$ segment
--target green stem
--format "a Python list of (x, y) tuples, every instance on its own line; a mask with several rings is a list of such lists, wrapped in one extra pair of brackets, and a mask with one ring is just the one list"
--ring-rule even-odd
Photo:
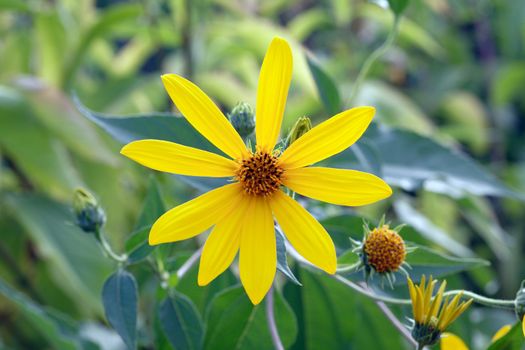
[[(444, 293), (444, 296), (453, 296), (462, 293), (464, 298), (472, 298), (475, 302), (486, 306), (509, 309), (514, 309), (515, 305), (515, 300), (509, 300), (497, 299), (485, 297), (470, 291), (462, 290), (452, 290)], [(386, 303), (402, 305), (411, 305), (411, 299), (401, 299), (378, 295), (369, 290), (363, 288), (357, 284), (339, 275), (333, 275), (333, 278), (341, 282), (359, 293), (377, 301), (382, 301)]]
[(394, 298), (378, 295), (370, 291), (363, 288), (357, 284), (341, 276), (337, 275), (333, 275), (332, 277), (361, 294), (370, 298), (377, 301), (381, 301), (386, 303), (402, 305), (411, 305), (411, 300), (407, 299), (402, 299)]
[(393, 26), (384, 43), (375, 50), (372, 53), (366, 60), (363, 65), (353, 86), (349, 100), (348, 105), (352, 105), (370, 69), (377, 59), (379, 59), (383, 54), (387, 52), (395, 40), (399, 29), (400, 16), (395, 14)]
[(503, 308), (514, 309), (515, 305), (515, 300), (511, 300), (497, 299), (485, 297), (470, 291), (462, 290), (453, 290), (445, 293), (444, 292), (444, 296), (451, 296), (456, 295), (462, 293), (464, 298), (472, 298), (476, 303), (488, 306)]
[(103, 234), (102, 230), (97, 230), (95, 233), (96, 238), (100, 245), (103, 251), (106, 255), (107, 256), (112, 259), (119, 263), (123, 263), (128, 260), (126, 259), (128, 258), (126, 254), (120, 255), (114, 252), (109, 243), (106, 239), (104, 234)]

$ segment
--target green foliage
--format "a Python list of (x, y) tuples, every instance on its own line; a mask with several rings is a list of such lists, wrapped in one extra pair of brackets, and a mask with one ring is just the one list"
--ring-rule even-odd
[(400, 15), (406, 8), (409, 5), (410, 1), (410, 0), (388, 0), (389, 5), (391, 9), (396, 15)]
[(488, 347), (487, 350), (516, 350), (523, 349), (524, 344), (525, 346), (524, 336), (522, 332), (522, 326), (521, 322), (516, 322), (506, 335), (499, 339)]
[(185, 296), (179, 293), (174, 294), (166, 297), (159, 307), (159, 319), (164, 332), (174, 349), (181, 349), (196, 350), (202, 348), (204, 330), (201, 319), (194, 304)]
[(120, 268), (117, 272), (110, 276), (103, 286), (102, 295), (102, 301), (104, 305), (106, 318), (111, 325), (118, 333), (124, 341), (129, 350), (136, 348), (137, 307), (138, 300), (137, 289), (137, 285), (135, 279), (132, 274)]
[[(241, 287), (235, 287), (224, 291), (215, 297), (210, 306), (206, 316), (206, 322), (208, 326), (205, 339), (204, 349), (215, 349), (219, 350), (234, 349), (248, 349), (259, 348), (264, 349), (272, 347), (269, 331), (265, 317), (265, 302), (254, 307)], [(288, 348), (294, 343), (297, 331), (296, 319), (289, 305), (279, 294), (275, 292), (275, 301), (274, 305), (276, 317), (276, 324), (284, 346)]]
[[(395, 224), (408, 224), (399, 234), (416, 250), (407, 255), (409, 277), (418, 281), (423, 273), (446, 279), (453, 289), (466, 289), (495, 298), (512, 299), (523, 277), (523, 203), (525, 198), (524, 91), (522, 87), (525, 75), (524, 8), (518, 1), (428, 1), (388, 0), (388, 7), (369, 1), (330, 0), (323, 2), (269, 0), (244, 6), (224, 0), (205, 2), (180, 0), (135, 2), (71, 0), (47, 1), (0, 0), (0, 226), (0, 296), (0, 348), (96, 349), (101, 348), (216, 349), (272, 349), (266, 300), (254, 308), (239, 285), (237, 263), (206, 287), (197, 286), (198, 262), (194, 255), (206, 236), (157, 247), (147, 244), (150, 227), (168, 209), (230, 180), (153, 174), (118, 155), (122, 145), (134, 140), (151, 138), (166, 140), (222, 154), (175, 111), (158, 78), (163, 73), (179, 73), (198, 84), (227, 113), (240, 101), (254, 107), (260, 63), (270, 40), (277, 35), (290, 41), (294, 58), (294, 72), (281, 133), (284, 138), (299, 116), (309, 116), (314, 126), (347, 108), (364, 104), (376, 107), (374, 122), (358, 143), (320, 165), (371, 172), (385, 179), (395, 190), (392, 199), (362, 208), (342, 208), (295, 196), (320, 221), (334, 240), (340, 267), (358, 262), (349, 238), (361, 241), (363, 220), (374, 226), (383, 213)], [(408, 349), (407, 343), (373, 300), (304, 265), (276, 226), (278, 269), (273, 292), (276, 327), (285, 349)], [(105, 229), (110, 248), (126, 261), (115, 262), (101, 251), (95, 236), (83, 232), (76, 226), (70, 200), (77, 186), (90, 190), (107, 214)], [(472, 350), (485, 349), (495, 329), (514, 321), (513, 313), (477, 306), (468, 317), (460, 317), (451, 330), (468, 341)], [(349, 97), (363, 63), (390, 33), (395, 18), (400, 16), (399, 33), (389, 50), (377, 59), (349, 107)], [(371, 280), (371, 292), (387, 297), (407, 299), (404, 274), (397, 273), (394, 289), (382, 287), (379, 278)], [(488, 349), (521, 349), (524, 341), (519, 323), (505, 336)], [(411, 307), (390, 306), (395, 317), (405, 324)], [(343, 276), (357, 285), (364, 281), (362, 273), (343, 272)]]

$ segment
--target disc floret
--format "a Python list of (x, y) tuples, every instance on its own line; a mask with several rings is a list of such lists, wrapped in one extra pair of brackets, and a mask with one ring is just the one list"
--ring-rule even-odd
[(242, 161), (235, 174), (235, 179), (241, 184), (244, 191), (247, 195), (262, 196), (269, 196), (279, 189), (282, 184), (282, 178), (284, 171), (278, 164), (276, 156), (267, 152), (261, 151), (257, 151)]
[(383, 216), (378, 226), (372, 229), (365, 223), (363, 227), (364, 231), (364, 236), (362, 241), (358, 241), (352, 240), (354, 247), (353, 251), (359, 255), (360, 259), (354, 269), (358, 271), (364, 270), (366, 282), (375, 274), (381, 275), (383, 284), (386, 279), (392, 288), (395, 281), (395, 273), (400, 272), (408, 276), (408, 273), (405, 268), (411, 268), (405, 260), (407, 253), (411, 252), (414, 248), (406, 246), (404, 241), (399, 233), (403, 225), (391, 229), (389, 224), (385, 224)]

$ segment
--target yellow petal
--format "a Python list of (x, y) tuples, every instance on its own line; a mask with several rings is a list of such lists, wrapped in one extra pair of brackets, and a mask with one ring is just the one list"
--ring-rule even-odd
[(443, 296), (443, 294), (445, 290), (447, 283), (445, 279), (441, 284), (439, 289), (436, 295), (433, 300), (430, 308), (428, 313), (426, 322), (428, 323), (431, 319), (432, 317), (436, 317), (440, 308)]
[(525, 338), (525, 315), (523, 316), (522, 325), (522, 331)]
[(278, 138), (284, 113), (292, 72), (292, 57), (291, 50), (287, 42), (280, 38), (274, 38), (269, 47), (264, 59), (259, 76), (256, 104), (256, 137), (257, 145), (260, 149), (268, 152), (272, 151)]
[(415, 318), (416, 322), (421, 323), (425, 322), (424, 321), (424, 307), (423, 303), (424, 299), (423, 296), (422, 291), (420, 288), (416, 288), (417, 297), (416, 300), (416, 313)]
[(510, 325), (506, 325), (502, 327), (494, 334), (494, 335), (491, 340), (491, 344), (495, 342), (504, 336), (511, 330), (512, 326)]
[(121, 153), (131, 159), (145, 166), (155, 170), (183, 175), (214, 177), (228, 177), (233, 176), (238, 164), (231, 160), (216, 154), (209, 152), (171, 142), (159, 140), (140, 140), (129, 143), (121, 149)]
[(373, 117), (376, 110), (372, 107), (358, 107), (346, 111), (336, 115), (315, 127), (303, 135), (285, 150), (280, 158), (280, 164), (286, 169), (290, 169), (302, 167), (310, 165), (320, 161), (338, 153), (346, 149), (358, 140), (367, 128)]
[(226, 154), (235, 159), (239, 159), (248, 154), (246, 147), (240, 136), (212, 100), (201, 90), (196, 85), (182, 77), (175, 74), (166, 74), (161, 77), (165, 87), (169, 95), (179, 110), (193, 126), (197, 130), (213, 144)]
[(388, 197), (392, 194), (392, 190), (383, 180), (376, 176), (368, 173), (352, 170), (348, 170), (318, 167), (305, 167), (307, 168), (287, 169), (284, 174), (283, 183), (294, 191), (302, 195), (322, 201), (338, 205), (353, 206), (357, 206), (369, 204)]
[(178, 241), (190, 238), (201, 233), (220, 221), (225, 215), (229, 214), (230, 209), (234, 206), (241, 197), (243, 192), (240, 184), (234, 183), (217, 188), (178, 206), (170, 210), (161, 216), (152, 226), (149, 237), (149, 244), (153, 245), (170, 242)]
[(409, 292), (412, 304), (412, 311), (414, 319), (415, 319), (417, 313), (416, 306), (417, 298), (417, 294), (413, 281), (412, 281), (409, 276), (407, 279)]
[(466, 344), (462, 341), (462, 339), (455, 335), (451, 333), (443, 333), (440, 340), (440, 349), (443, 350), (469, 350), (469, 349)]
[(273, 196), (270, 202), (273, 213), (287, 238), (291, 244), (298, 252), (302, 256), (311, 263), (330, 274), (335, 274), (337, 262), (335, 247), (331, 238), (319, 222), (300, 205), (294, 200), (282, 192), (278, 190)]
[(256, 305), (260, 303), (272, 285), (276, 271), (276, 243), (273, 218), (271, 210), (267, 200), (261, 197), (247, 196), (249, 203), (248, 209), (242, 219), (242, 224), (239, 265), (240, 271), (240, 278), (245, 290), (253, 304)]
[(198, 280), (198, 284), (201, 286), (207, 285), (227, 268), (232, 262), (236, 255), (240, 245), (241, 229), (242, 218), (246, 215), (248, 201), (242, 199), (237, 201), (234, 209), (230, 211), (230, 214), (221, 219), (211, 232), (205, 243), (200, 261)]

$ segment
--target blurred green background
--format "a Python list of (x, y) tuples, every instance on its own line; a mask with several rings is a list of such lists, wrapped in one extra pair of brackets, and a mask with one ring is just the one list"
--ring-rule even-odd
[[(285, 134), (299, 116), (310, 116), (315, 124), (348, 107), (352, 86), (366, 58), (381, 44), (392, 29), (393, 15), (386, 1), (334, 0), (193, 0), (150, 0), (134, 1), (102, 0), (0, 0), (0, 348), (29, 349), (121, 349), (125, 345), (105, 320), (100, 294), (104, 282), (117, 266), (102, 255), (93, 238), (76, 228), (70, 205), (74, 188), (85, 187), (95, 194), (108, 215), (107, 234), (116, 251), (131, 250), (130, 233), (160, 216), (159, 206), (169, 208), (198, 194), (208, 183), (190, 187), (185, 180), (139, 167), (118, 154), (122, 142), (141, 136), (154, 137), (161, 129), (149, 115), (174, 109), (158, 78), (162, 73), (178, 73), (195, 82), (227, 112), (240, 100), (254, 105), (259, 68), (268, 44), (276, 34), (289, 40), (294, 53), (294, 72), (283, 128)], [(371, 105), (377, 108), (375, 122), (355, 151), (346, 151), (329, 162), (335, 166), (360, 168), (380, 174), (394, 187), (395, 195), (385, 202), (351, 211), (309, 202), (333, 236), (341, 255), (350, 248), (347, 237), (361, 238), (361, 216), (376, 222), (384, 212), (395, 223), (407, 223), (406, 238), (448, 256), (485, 259), (491, 266), (469, 260), (453, 264), (451, 258), (432, 261), (423, 256), (420, 272), (431, 266), (437, 276), (463, 271), (447, 277), (452, 288), (466, 288), (489, 296), (513, 299), (524, 275), (525, 111), (525, 5), (519, 0), (412, 0), (402, 18), (397, 38), (391, 49), (374, 64), (352, 105)], [(285, 347), (293, 349), (406, 349), (410, 348), (374, 304), (327, 277), (290, 263), (303, 288), (280, 277), (276, 312)], [(207, 288), (196, 287), (196, 267), (175, 285), (175, 290), (188, 296), (205, 324), (204, 347), (211, 349), (264, 349), (270, 346), (262, 309), (235, 309), (235, 319), (217, 321), (218, 314), (234, 307), (232, 295), (216, 294), (237, 282), (230, 271)], [(152, 269), (146, 263), (131, 265), (139, 289), (138, 348), (177, 349), (157, 315), (157, 306), (163, 295)], [(496, 328), (516, 321), (512, 313), (474, 306), (452, 329), (475, 349), (485, 349)], [(168, 245), (155, 255), (174, 272), (203, 239)], [(103, 116), (116, 116), (135, 115), (144, 124), (136, 125), (124, 118), (120, 124)], [(83, 105), (99, 114), (89, 119), (78, 110)], [(410, 309), (395, 307), (394, 311), (403, 321)], [(407, 296), (402, 283), (390, 294)]]

